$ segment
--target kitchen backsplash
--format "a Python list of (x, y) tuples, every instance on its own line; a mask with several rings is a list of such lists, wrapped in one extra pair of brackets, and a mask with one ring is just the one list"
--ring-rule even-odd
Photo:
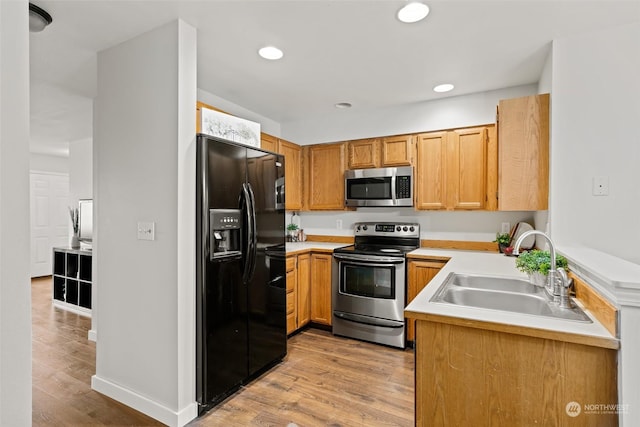
[[(544, 230), (546, 225), (546, 211), (542, 212), (519, 211), (513, 212), (477, 211), (440, 211), (418, 212), (411, 208), (361, 208), (356, 211), (342, 212), (331, 211), (327, 212), (300, 212), (296, 215), (294, 220), (307, 235), (320, 235), (353, 236), (353, 224), (357, 222), (368, 221), (382, 222), (387, 221), (418, 222), (421, 227), (421, 239), (436, 240), (482, 241), (494, 241), (497, 232), (500, 232), (502, 223), (508, 222), (512, 228), (519, 221), (526, 221), (537, 229)], [(287, 223), (292, 221), (292, 212), (287, 212)]]

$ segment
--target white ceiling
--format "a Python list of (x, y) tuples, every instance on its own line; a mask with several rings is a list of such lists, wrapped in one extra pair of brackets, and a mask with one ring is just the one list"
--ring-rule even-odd
[[(341, 114), (334, 106), (335, 102), (351, 102), (354, 109), (367, 110), (538, 82), (552, 40), (577, 33), (640, 21), (640, 0), (560, 1), (426, 0), (432, 11), (425, 21), (414, 24), (401, 24), (394, 16), (405, 0), (299, 0), (273, 1), (267, 0), (197, 1), (31, 0), (52, 15), (53, 23), (42, 32), (30, 34), (31, 82), (31, 151), (61, 155), (66, 152), (69, 142), (92, 138), (92, 99), (96, 93), (97, 52), (175, 19), (180, 18), (198, 29), (198, 87), (278, 122), (285, 123), (319, 115)], [(273, 62), (259, 58), (256, 53), (259, 47), (272, 43), (285, 51), (284, 59)], [(443, 82), (452, 82), (457, 88), (446, 94), (435, 94), (431, 87)]]

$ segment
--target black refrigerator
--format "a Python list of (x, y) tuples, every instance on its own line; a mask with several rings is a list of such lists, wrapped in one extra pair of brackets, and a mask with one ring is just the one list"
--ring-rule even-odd
[(284, 207), (284, 159), (281, 155), (200, 134), (197, 137), (196, 230), (197, 234), (196, 273), (196, 394), (200, 415), (217, 404), (244, 384), (282, 360), (287, 351), (286, 334), (286, 293)]

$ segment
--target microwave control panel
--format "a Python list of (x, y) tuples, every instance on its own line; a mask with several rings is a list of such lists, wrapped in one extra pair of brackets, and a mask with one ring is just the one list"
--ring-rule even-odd
[(412, 198), (411, 191), (411, 176), (396, 176), (396, 198), (401, 199), (408, 198)]

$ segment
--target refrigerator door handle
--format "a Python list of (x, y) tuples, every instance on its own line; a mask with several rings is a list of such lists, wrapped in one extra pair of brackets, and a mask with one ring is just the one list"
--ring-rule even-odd
[(251, 250), (251, 263), (249, 266), (249, 271), (248, 280), (251, 280), (255, 272), (257, 256), (257, 231), (256, 222), (255, 199), (254, 193), (250, 183), (247, 183), (248, 190), (250, 198), (251, 211), (252, 229), (252, 235), (250, 236)]
[(252, 242), (254, 232), (253, 227), (251, 203), (249, 191), (247, 184), (243, 182), (242, 187), (243, 210), (244, 209), (246, 217), (245, 216), (247, 227), (246, 245), (245, 262), (243, 272), (243, 282), (248, 282), (252, 263)]

